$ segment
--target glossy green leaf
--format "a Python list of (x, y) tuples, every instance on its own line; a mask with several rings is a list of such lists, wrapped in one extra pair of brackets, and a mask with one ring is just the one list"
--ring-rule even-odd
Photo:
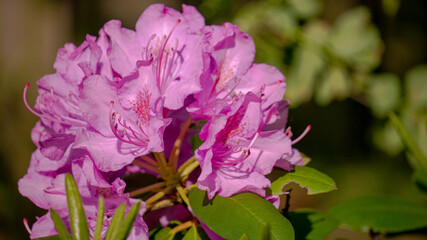
[(244, 234), (238, 239), (241, 240), (249, 240), (248, 236), (245, 234)]
[(132, 228), (136, 217), (140, 208), (141, 202), (138, 202), (132, 206), (124, 220), (123, 220), (117, 233), (115, 239), (121, 240), (125, 240), (131, 231)]
[(197, 229), (198, 228), (193, 225), (186, 233), (184, 236), (183, 240), (202, 240), (202, 239), (199, 234), (197, 230)]
[(293, 182), (299, 184), (302, 188), (306, 188), (309, 195), (323, 193), (331, 191), (336, 189), (335, 183), (332, 178), (321, 172), (313, 168), (308, 167), (304, 166), (295, 166), (295, 171), (288, 173), (272, 182), (270, 189), (271, 189), (273, 195), (279, 195), (283, 194), (282, 188), (289, 183)]
[(122, 203), (116, 210), (113, 216), (106, 234), (105, 240), (114, 240), (117, 233), (120, 227), (121, 222), (123, 221), (125, 210), (125, 203)]
[(98, 206), (98, 208), (96, 224), (93, 240), (100, 240), (101, 238), (102, 228), (104, 219), (105, 207), (104, 199), (103, 198), (101, 194), (99, 197)]
[(290, 221), (294, 227), (295, 232), (296, 240), (318, 240), (323, 239), (339, 226), (339, 222), (334, 219), (326, 219), (325, 214), (316, 210), (308, 209), (302, 209), (295, 211), (288, 213)]
[(164, 227), (166, 228), (162, 228), (159, 232), (157, 232), (154, 238), (154, 240), (173, 240), (175, 235), (174, 232), (171, 231), (172, 229), (168, 227)]
[(69, 211), (70, 219), (71, 233), (73, 240), (89, 240), (89, 232), (88, 225), (81, 199), (76, 183), (72, 175), (67, 173), (65, 177), (65, 183), (67, 199)]
[(61, 219), (58, 214), (54, 209), (50, 209), (51, 217), (51, 218), (54, 223), (56, 231), (57, 230), (59, 238), (62, 240), (71, 240), (71, 237), (64, 223)]
[(382, 73), (384, 74), (372, 75), (369, 79), (369, 85), (367, 91), (367, 102), (370, 107), (375, 115), (380, 118), (386, 117), (390, 112), (396, 110), (399, 106), (401, 98), (400, 88), (401, 88), (399, 79), (396, 75), (388, 73)]
[(383, 232), (394, 233), (413, 230), (425, 227), (427, 227), (427, 207), (419, 203), (406, 201), (384, 196), (365, 196), (351, 199), (333, 206), (328, 211), (326, 216), (337, 220), (342, 224), (353, 228), (357, 230), (366, 231), (371, 229), (375, 232)]
[(211, 200), (208, 199), (206, 192), (202, 191), (197, 188), (193, 188), (189, 194), (189, 198), (191, 207), (199, 219), (204, 223), (212, 230), (219, 235), (227, 239), (239, 239), (244, 233), (251, 239), (261, 239), (264, 235), (265, 227), (268, 226), (268, 230), (269, 239), (294, 239), (294, 232), (292, 226), (288, 220), (280, 214), (278, 210), (268, 201), (258, 195), (251, 193), (244, 193), (225, 198), (220, 196), (216, 196)]

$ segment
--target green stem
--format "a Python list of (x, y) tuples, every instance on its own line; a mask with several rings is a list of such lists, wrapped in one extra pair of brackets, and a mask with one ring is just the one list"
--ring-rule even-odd
[(147, 205), (150, 204), (154, 203), (155, 202), (164, 196), (171, 191), (174, 187), (168, 187), (159, 192), (154, 195), (147, 200), (145, 201)]
[(178, 232), (182, 231), (191, 227), (192, 225), (193, 227), (193, 221), (189, 220), (191, 221), (188, 221), (172, 229), (171, 232), (173, 232), (175, 234)]
[(187, 121), (182, 127), (180, 133), (175, 142), (170, 155), (169, 159), (169, 163), (172, 169), (175, 170), (177, 167), (177, 163), (180, 151), (181, 146), (185, 135), (190, 127), (192, 123), (192, 118), (190, 117)]
[(189, 165), (195, 161), (195, 156), (193, 156), (190, 158), (182, 164), (178, 170), (178, 174), (180, 175), (185, 168)]
[(186, 179), (191, 172), (199, 166), (199, 162), (197, 161), (196, 161), (192, 163), (185, 168), (180, 175), (181, 180), (182, 179)]
[(169, 175), (171, 175), (165, 158), (163, 152), (159, 153), (153, 152), (155, 153), (153, 153), (159, 165), (160, 174), (163, 179), (165, 180), (167, 179)]
[(166, 200), (162, 200), (153, 204), (147, 205), (147, 210), (151, 210), (152, 211), (164, 208), (173, 206), (175, 204), (169, 199), (164, 199)]
[(156, 173), (159, 173), (159, 169), (155, 167), (150, 164), (143, 162), (139, 159), (137, 159), (139, 158), (135, 159), (132, 163), (141, 167), (147, 169)]
[(403, 141), (409, 150), (417, 161), (418, 167), (420, 167), (425, 171), (427, 171), (427, 159), (422, 152), (411, 136), (406, 128), (399, 119), (394, 113), (391, 113), (389, 117), (392, 123), (395, 127), (399, 133), (403, 140)]
[(185, 191), (182, 187), (183, 186), (178, 185), (176, 188), (181, 197), (188, 207), (189, 206), (190, 206), (189, 200)]

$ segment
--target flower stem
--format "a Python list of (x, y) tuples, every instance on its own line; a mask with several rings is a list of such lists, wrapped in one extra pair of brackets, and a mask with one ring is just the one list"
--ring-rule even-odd
[(147, 210), (152, 210), (152, 211), (164, 208), (173, 206), (175, 204), (169, 199), (165, 199), (153, 204), (147, 205)]
[(131, 197), (134, 197), (150, 191), (152, 190), (166, 186), (166, 182), (159, 182), (154, 184), (138, 189), (133, 191), (129, 193), (130, 198)]
[(185, 168), (180, 175), (180, 178), (186, 180), (186, 179), (191, 172), (199, 166), (199, 162), (197, 161), (196, 161), (192, 163)]
[(132, 163), (141, 167), (147, 169), (156, 173), (159, 173), (159, 169), (158, 169), (155, 167), (151, 165), (141, 161), (140, 159), (136, 158)]
[(147, 205), (155, 202), (164, 196), (168, 193), (174, 188), (172, 187), (168, 187), (159, 192), (154, 195), (147, 200), (145, 201)]
[(163, 179), (165, 180), (167, 179), (169, 175), (171, 175), (165, 158), (163, 152), (159, 153), (155, 152), (153, 153), (159, 165), (160, 174)]
[(178, 185), (176, 188), (181, 197), (188, 207), (189, 206), (190, 206), (189, 200), (185, 191), (182, 187), (183, 186)]
[(177, 163), (180, 152), (180, 150), (183, 140), (184, 137), (192, 123), (192, 119), (190, 116), (189, 119), (187, 121), (182, 127), (178, 137), (177, 138), (173, 146), (169, 159), (169, 163), (173, 170), (177, 168)]
[(146, 155), (142, 155), (144, 156), (140, 156), (139, 158), (144, 160), (152, 165), (156, 167), (158, 167), (158, 163), (153, 159), (150, 157)]
[(175, 234), (178, 232), (182, 231), (191, 227), (192, 225), (193, 227), (193, 221), (191, 220), (189, 221), (188, 221), (172, 229), (171, 232), (173, 232)]
[(178, 174), (181, 174), (184, 169), (189, 165), (195, 161), (195, 156), (193, 156), (190, 158), (182, 164), (178, 170)]

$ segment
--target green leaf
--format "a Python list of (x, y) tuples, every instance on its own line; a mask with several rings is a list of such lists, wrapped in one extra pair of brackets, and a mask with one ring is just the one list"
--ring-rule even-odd
[(238, 239), (241, 240), (249, 240), (248, 236), (245, 234), (244, 234)]
[(189, 194), (189, 198), (191, 207), (199, 219), (218, 235), (230, 240), (239, 239), (244, 233), (251, 239), (261, 239), (264, 235), (265, 227), (268, 226), (268, 235), (270, 235), (270, 239), (294, 239), (294, 232), (292, 226), (288, 220), (280, 214), (278, 210), (268, 201), (258, 195), (251, 193), (243, 193), (226, 198), (219, 196), (215, 196), (212, 200), (208, 200), (206, 192), (202, 191), (197, 188), (193, 188)]
[(64, 223), (61, 219), (58, 214), (54, 209), (50, 209), (51, 217), (54, 223), (55, 227), (56, 231), (57, 230), (59, 238), (62, 240), (71, 240), (71, 237)]
[(425, 227), (427, 227), (427, 207), (419, 203), (406, 201), (384, 196), (365, 196), (351, 199), (333, 206), (327, 211), (327, 218), (332, 218), (338, 220), (340, 223), (358, 230), (367, 231), (371, 229), (375, 232), (382, 232), (395, 233), (413, 230)]
[(72, 175), (67, 173), (65, 177), (65, 183), (67, 199), (69, 211), (70, 219), (71, 233), (73, 240), (89, 240), (89, 231), (87, 221), (79, 192), (75, 181)]
[(390, 112), (396, 110), (399, 106), (401, 98), (400, 88), (400, 81), (398, 77), (394, 74), (386, 73), (381, 74), (373, 75), (369, 78), (369, 85), (367, 91), (367, 103), (371, 108), (373, 112), (377, 117), (382, 118), (386, 117)]
[(306, 237), (307, 240), (319, 240), (323, 239), (331, 233), (336, 229), (338, 228), (339, 224), (339, 222), (333, 219), (324, 219), (324, 220), (317, 222), (315, 222), (312, 226), (312, 230), (310, 231)]
[(285, 92), (285, 99), (289, 99), (293, 107), (299, 104), (310, 100), (313, 94), (314, 83), (318, 77), (325, 66), (325, 60), (323, 56), (322, 57), (322, 52), (314, 50), (306, 46), (303, 46), (296, 49), (294, 53), (292, 64), (290, 70), (289, 76), (287, 79), (287, 88), (290, 90)]
[(315, 99), (318, 104), (324, 106), (329, 104), (334, 98), (340, 100), (344, 99), (349, 95), (351, 86), (349, 85), (351, 84), (347, 73), (342, 67), (334, 66), (329, 68), (327, 72), (325, 73), (320, 85), (317, 90), (316, 98)]
[(131, 209), (129, 210), (128, 214), (122, 222), (118, 231), (116, 235), (115, 239), (124, 240), (126, 239), (130, 232), (132, 228), (136, 217), (140, 208), (141, 202), (137, 202), (137, 203), (133, 205)]
[(157, 232), (154, 238), (154, 240), (173, 240), (175, 235), (174, 232), (171, 231), (172, 229), (168, 227), (164, 227), (166, 228), (162, 228), (159, 232)]
[(193, 225), (186, 233), (184, 236), (183, 240), (200, 240), (202, 239), (199, 234), (197, 230), (197, 229), (198, 228)]
[(295, 232), (296, 240), (318, 240), (323, 239), (339, 226), (339, 222), (334, 219), (326, 219), (325, 214), (316, 210), (308, 209), (299, 209), (299, 210), (288, 213), (290, 221), (294, 227)]
[(373, 127), (373, 141), (376, 146), (377, 147), (391, 156), (395, 156), (400, 153), (401, 153), (404, 148), (401, 138), (396, 129), (391, 123), (392, 122), (388, 121), (384, 124), (386, 125), (379, 124)]
[(328, 46), (330, 51), (339, 58), (359, 70), (365, 71), (369, 71), (375, 68), (380, 63), (382, 50), (382, 43), (379, 32), (370, 22), (370, 11), (365, 7), (357, 7), (346, 12), (339, 16), (335, 23), (335, 25), (331, 34)]
[(427, 172), (426, 172), (422, 170), (416, 170), (413, 175), (413, 178), (415, 182), (419, 189), (427, 193)]
[(298, 184), (302, 187), (307, 189), (307, 194), (311, 195), (316, 194), (328, 192), (336, 189), (336, 185), (332, 178), (321, 172), (315, 169), (309, 167), (303, 166), (295, 166), (295, 171), (287, 173), (287, 174), (277, 179), (272, 183), (270, 188), (273, 195), (279, 195), (283, 194), (282, 188), (289, 183), (294, 182)]
[(106, 235), (105, 240), (111, 240), (115, 239), (115, 237), (119, 229), (120, 225), (123, 220), (124, 215), (125, 211), (125, 203), (122, 203), (116, 210), (111, 221), (108, 229)]
[(100, 240), (101, 238), (102, 229), (104, 217), (105, 209), (104, 199), (103, 198), (101, 194), (99, 197), (98, 206), (98, 210), (96, 224), (93, 240)]

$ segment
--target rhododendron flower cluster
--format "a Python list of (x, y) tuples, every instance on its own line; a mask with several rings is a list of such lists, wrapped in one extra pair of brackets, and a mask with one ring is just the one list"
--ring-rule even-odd
[[(265, 189), (272, 183), (266, 176), (276, 167), (291, 170), (293, 165), (302, 165), (301, 154), (291, 146), (300, 139), (291, 140), (292, 135), (287, 125), (288, 102), (282, 100), (286, 88), (285, 77), (273, 66), (254, 63), (255, 46), (251, 37), (232, 24), (206, 26), (203, 18), (194, 7), (182, 5), (182, 13), (157, 3), (146, 9), (136, 23), (135, 30), (123, 28), (117, 19), (104, 24), (97, 37), (88, 35), (80, 46), (67, 44), (59, 50), (54, 66), (56, 72), (45, 76), (37, 82), (39, 94), (34, 107), (30, 107), (25, 98), (28, 84), (24, 91), (25, 105), (40, 118), (31, 135), (37, 149), (32, 155), (27, 174), (19, 181), (19, 191), (42, 209), (53, 209), (67, 222), (68, 214), (64, 180), (66, 172), (74, 176), (81, 195), (91, 234), (94, 230), (98, 197), (104, 196), (106, 213), (103, 235), (115, 209), (125, 201), (127, 210), (139, 200), (143, 203), (128, 239), (148, 239), (149, 226), (166, 225), (172, 219), (189, 220), (198, 218), (189, 208), (186, 194), (193, 186), (206, 191), (210, 200), (216, 195), (227, 197), (243, 192), (255, 193), (269, 200), (278, 207), (278, 196), (267, 195)], [(49, 213), (36, 220), (29, 232), (32, 239), (57, 234)], [(126, 180), (135, 175), (152, 175), (157, 181), (151, 185), (141, 182), (139, 187), (127, 188)]]

